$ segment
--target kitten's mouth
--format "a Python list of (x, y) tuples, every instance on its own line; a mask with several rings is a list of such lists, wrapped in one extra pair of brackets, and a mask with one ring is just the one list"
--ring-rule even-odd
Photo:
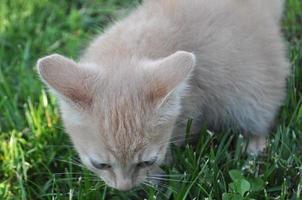
[(123, 192), (129, 192), (139, 186), (140, 185), (134, 185), (129, 183), (127, 184), (116, 183), (118, 184), (116, 185), (109, 184), (105, 182), (105, 184), (115, 190)]
[(147, 188), (151, 187), (153, 188), (157, 186), (158, 182), (155, 182), (151, 181), (151, 179), (146, 178), (144, 181), (138, 184), (134, 184), (128, 185), (119, 186), (113, 185), (115, 186), (106, 183), (106, 185), (110, 187), (115, 190), (123, 192), (140, 191), (145, 189), (143, 188), (149, 187)]
[(124, 189), (118, 188), (113, 188), (115, 189), (122, 192), (129, 192), (134, 188), (130, 187), (132, 188), (124, 188), (126, 189), (122, 188)]

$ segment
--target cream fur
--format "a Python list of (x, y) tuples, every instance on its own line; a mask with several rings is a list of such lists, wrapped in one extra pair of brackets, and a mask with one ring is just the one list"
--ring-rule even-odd
[[(278, 0), (148, 0), (132, 12), (130, 16), (116, 23), (91, 43), (77, 64), (61, 56), (52, 56), (41, 59), (38, 64), (42, 79), (58, 96), (66, 129), (85, 164), (93, 171), (101, 176), (108, 185), (125, 191), (146, 180), (146, 175), (158, 170), (157, 166), (164, 161), (169, 142), (172, 137), (183, 137), (187, 118), (194, 118), (193, 131), (196, 132), (205, 121), (213, 128), (231, 127), (244, 133), (259, 138), (261, 144), (273, 125), (274, 120), (286, 93), (286, 79), (289, 73), (289, 66), (285, 56), (285, 50), (280, 31), (279, 21), (282, 15), (283, 1)], [(135, 163), (149, 160), (157, 156), (156, 165), (135, 171)], [(109, 163), (113, 168), (107, 171), (95, 169), (90, 162), (91, 157), (101, 163)], [(259, 149), (251, 147), (251, 152)], [(258, 147), (258, 143), (252, 146)]]

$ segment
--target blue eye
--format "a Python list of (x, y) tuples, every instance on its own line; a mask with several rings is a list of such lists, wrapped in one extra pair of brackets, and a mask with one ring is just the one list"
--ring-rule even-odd
[(103, 163), (99, 163), (93, 160), (91, 160), (91, 163), (93, 166), (94, 167), (97, 169), (103, 170), (107, 170), (111, 168), (111, 165), (109, 164)]

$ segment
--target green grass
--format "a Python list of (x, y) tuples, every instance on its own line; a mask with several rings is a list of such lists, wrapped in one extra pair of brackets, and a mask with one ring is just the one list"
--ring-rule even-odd
[[(289, 94), (280, 114), (276, 132), (271, 136), (267, 154), (258, 158), (248, 157), (240, 153), (242, 149), (243, 139), (229, 133), (214, 136), (204, 129), (198, 143), (195, 147), (189, 145), (181, 149), (173, 147), (175, 163), (174, 167), (165, 167), (166, 172), (171, 174), (171, 180), (165, 182), (163, 186), (158, 189), (144, 187), (128, 193), (123, 193), (110, 189), (79, 164), (76, 154), (68, 138), (64, 133), (59, 117), (59, 112), (54, 99), (46, 93), (37, 77), (34, 67), (37, 59), (42, 56), (55, 52), (76, 58), (92, 36), (100, 32), (105, 25), (113, 21), (118, 9), (135, 5), (138, 1), (124, 0), (98, 0), (94, 1), (74, 0), (70, 1), (30, 0), (2, 0), (0, 4), (0, 184), (0, 199), (139, 199), (194, 199), (302, 199), (302, 15), (302, 2), (298, 0), (288, 0), (286, 11), (283, 22), (283, 28), (288, 46), (288, 56), (291, 60), (292, 74), (288, 82)], [(172, 179), (182, 179), (178, 183)], [(182, 174), (182, 177), (173, 176)]]

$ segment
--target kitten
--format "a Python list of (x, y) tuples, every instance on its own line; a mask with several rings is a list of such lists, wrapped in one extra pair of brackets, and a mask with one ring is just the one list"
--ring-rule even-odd
[(232, 128), (240, 131), (246, 135), (249, 141), (248, 149), (249, 153), (257, 153), (265, 149), (266, 137), (270, 131), (277, 113), (286, 93), (286, 79), (289, 73), (289, 65), (285, 56), (285, 50), (280, 31), (279, 21), (281, 17), (283, 4), (281, 0), (163, 0), (146, 0), (126, 18), (116, 23), (91, 43), (78, 62), (56, 54), (45, 57), (38, 61), (38, 69), (42, 80), (58, 98), (65, 127), (84, 164), (104, 180), (109, 186), (122, 190), (128, 190), (147, 180), (147, 176), (154, 176), (165, 159), (170, 141), (177, 137), (184, 138), (185, 126), (188, 118), (193, 118), (193, 133), (197, 133), (204, 122), (215, 128)]

